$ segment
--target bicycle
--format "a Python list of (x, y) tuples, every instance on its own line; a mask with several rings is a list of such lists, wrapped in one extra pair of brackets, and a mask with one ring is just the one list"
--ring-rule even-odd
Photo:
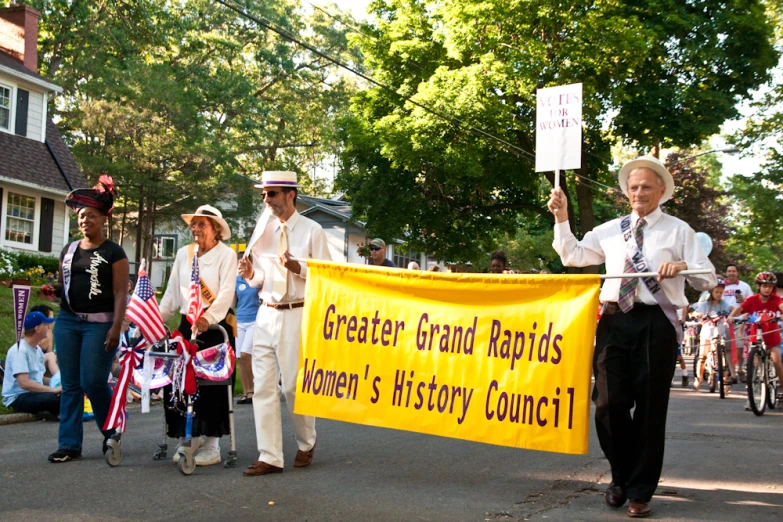
[[(698, 330), (697, 328), (699, 324), (698, 321), (688, 320), (683, 323), (684, 328), (683, 349), (684, 355), (691, 356), (695, 354), (698, 355)], [(695, 376), (695, 369), (694, 374)]]
[(702, 333), (705, 328), (715, 327), (715, 333), (710, 339), (710, 349), (707, 353), (703, 372), (699, 376), (700, 357), (700, 350), (697, 350), (694, 359), (694, 376), (701, 377), (697, 381), (707, 380), (709, 392), (713, 394), (717, 388), (720, 396), (723, 400), (731, 391), (732, 380), (730, 374), (728, 357), (726, 347), (725, 339), (722, 333), (721, 326), (725, 329), (727, 312), (711, 312), (705, 316), (700, 317), (700, 321), (692, 321), (686, 322), (686, 327), (694, 328), (700, 324)]
[[(752, 332), (748, 352), (746, 378), (749, 402), (751, 409), (756, 416), (762, 416), (767, 408), (773, 409), (777, 406), (779, 398), (780, 378), (776, 375), (772, 360), (765, 344), (761, 333)], [(753, 315), (747, 319), (735, 320), (735, 324), (748, 324), (756, 327), (762, 321), (762, 317)], [(782, 319), (775, 317), (766, 321), (780, 325)]]

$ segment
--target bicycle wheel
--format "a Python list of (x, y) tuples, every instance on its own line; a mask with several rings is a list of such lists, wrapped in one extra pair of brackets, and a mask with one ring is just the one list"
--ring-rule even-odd
[(719, 344), (716, 349), (717, 353), (717, 372), (718, 378), (720, 382), (719, 389), (719, 394), (721, 399), (725, 399), (725, 393), (726, 381), (724, 373), (724, 365), (723, 360), (724, 352)]
[(758, 416), (763, 415), (767, 405), (767, 385), (765, 375), (766, 366), (758, 347), (753, 347), (749, 353), (747, 364), (747, 375), (748, 395), (750, 406), (754, 414)]
[(774, 367), (771, 358), (767, 358), (767, 363), (766, 373), (767, 379), (767, 400), (766, 398), (767, 406), (771, 409), (775, 409), (777, 405), (777, 391), (775, 383), (777, 380), (773, 375), (775, 374)]

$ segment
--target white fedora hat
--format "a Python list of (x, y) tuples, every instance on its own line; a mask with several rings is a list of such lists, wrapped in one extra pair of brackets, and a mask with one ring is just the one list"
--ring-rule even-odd
[(621, 189), (626, 196), (628, 196), (628, 178), (631, 172), (640, 168), (647, 168), (657, 173), (663, 179), (665, 186), (665, 190), (659, 204), (662, 204), (671, 199), (674, 191), (674, 181), (672, 175), (660, 160), (651, 156), (643, 156), (626, 162), (622, 167), (618, 176), (618, 181)]
[(194, 217), (206, 217), (211, 219), (218, 223), (221, 228), (221, 230), (216, 231), (221, 234), (222, 241), (227, 241), (231, 236), (231, 232), (228, 224), (223, 218), (220, 210), (210, 205), (203, 205), (198, 208), (194, 214), (182, 214), (181, 217), (189, 226)]
[(256, 184), (254, 187), (262, 189), (268, 187), (284, 187), (301, 188), (301, 185), (297, 181), (297, 175), (295, 172), (287, 171), (264, 171), (262, 174), (262, 181), (260, 184)]

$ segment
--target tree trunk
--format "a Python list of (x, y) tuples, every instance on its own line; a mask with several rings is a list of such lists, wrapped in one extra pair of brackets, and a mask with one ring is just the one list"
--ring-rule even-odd
[[(150, 218), (150, 240), (154, 242), (155, 234), (155, 225), (156, 217), (155, 202), (154, 198), (151, 199), (149, 212)], [(147, 266), (146, 270), (148, 275), (152, 275), (152, 267), (154, 260), (154, 256), (152, 256), (151, 247), (147, 252)]]
[(123, 216), (121, 220), (120, 226), (119, 239), (118, 243), (121, 247), (123, 242), (126, 231), (127, 221), (127, 197), (123, 197)]
[(144, 191), (140, 188), (137, 222), (135, 262), (138, 268), (142, 255), (142, 250), (144, 206), (144, 200), (145, 196)]

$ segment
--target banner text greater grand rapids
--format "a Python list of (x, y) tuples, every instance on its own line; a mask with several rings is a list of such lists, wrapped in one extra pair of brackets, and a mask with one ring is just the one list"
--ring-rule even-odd
[[(497, 380), (493, 379), (488, 384), (483, 414), (488, 421), (518, 423), (545, 427), (550, 421), (555, 428), (565, 427), (573, 429), (574, 388), (554, 386), (553, 394), (539, 396), (502, 390)], [(563, 336), (552, 331), (553, 323), (539, 326), (535, 321), (528, 332), (504, 329), (500, 320), (493, 318), (485, 350), (481, 350), (487, 357), (506, 361), (512, 371), (524, 363), (559, 365), (564, 357), (561, 348)], [(475, 389), (464, 386), (454, 386), (439, 381), (436, 375), (427, 380), (418, 379), (414, 370), (397, 369), (390, 397), (383, 397), (394, 406), (429, 411), (451, 416), (461, 425), (469, 410)], [(340, 314), (334, 304), (329, 304), (324, 315), (320, 336), (322, 341), (365, 344), (396, 348), (404, 342), (405, 321), (381, 318), (377, 310), (373, 317)], [(438, 324), (431, 321), (428, 313), (422, 313), (418, 321), (415, 337), (416, 350), (470, 356), (474, 355), (475, 339), (479, 318), (475, 315), (470, 325)], [(360, 381), (360, 374), (318, 368), (317, 360), (305, 358), (301, 392), (355, 401)], [(372, 382), (371, 402), (375, 404), (382, 399), (381, 376), (371, 376), (369, 363), (365, 369), (363, 380)], [(561, 396), (566, 402), (561, 410)]]

